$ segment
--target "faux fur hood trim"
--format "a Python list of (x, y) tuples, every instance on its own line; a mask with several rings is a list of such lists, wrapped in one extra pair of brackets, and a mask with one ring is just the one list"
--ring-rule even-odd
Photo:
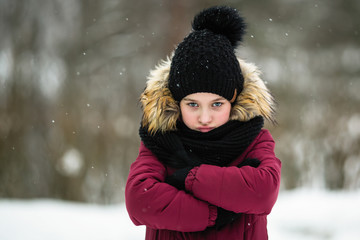
[[(140, 100), (143, 112), (142, 123), (143, 126), (148, 128), (150, 133), (170, 131), (176, 130), (176, 123), (180, 116), (180, 110), (179, 103), (173, 99), (172, 95), (168, 87), (168, 78), (172, 59), (168, 58), (164, 60), (151, 71), (148, 77), (147, 85), (144, 91), (141, 95)], [(238, 96), (236, 100), (233, 104), (230, 116), (230, 120), (247, 121), (255, 117), (260, 115), (270, 122), (274, 124), (276, 123), (275, 116), (275, 102), (273, 97), (268, 89), (260, 77), (261, 73), (257, 67), (251, 63), (246, 63), (244, 60), (238, 59), (244, 79), (244, 85), (243, 90)]]

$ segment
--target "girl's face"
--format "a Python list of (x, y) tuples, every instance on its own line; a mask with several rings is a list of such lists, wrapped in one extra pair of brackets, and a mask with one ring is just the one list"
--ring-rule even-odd
[(228, 122), (230, 115), (231, 107), (231, 103), (226, 99), (216, 94), (210, 93), (201, 93), (189, 94), (180, 101), (180, 107), (181, 111), (182, 119), (186, 126), (191, 129), (202, 132), (208, 132)]

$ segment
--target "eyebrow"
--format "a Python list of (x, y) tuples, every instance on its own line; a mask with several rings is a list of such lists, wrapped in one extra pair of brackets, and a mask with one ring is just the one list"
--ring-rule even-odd
[(182, 100), (187, 101), (196, 101), (194, 100), (189, 98), (185, 98)]
[(214, 101), (218, 101), (227, 100), (225, 98), (221, 97), (213, 100)]

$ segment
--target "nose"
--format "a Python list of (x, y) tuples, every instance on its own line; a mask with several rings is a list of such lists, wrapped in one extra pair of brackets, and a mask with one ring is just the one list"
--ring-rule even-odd
[(210, 111), (207, 109), (202, 109), (201, 113), (200, 111), (199, 119), (199, 123), (203, 125), (207, 125), (208, 124), (211, 122), (212, 118)]

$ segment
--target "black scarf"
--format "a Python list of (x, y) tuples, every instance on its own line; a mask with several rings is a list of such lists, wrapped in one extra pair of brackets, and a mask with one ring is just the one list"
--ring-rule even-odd
[(180, 121), (177, 124), (177, 131), (162, 133), (156, 133), (152, 136), (145, 127), (140, 127), (139, 132), (140, 137), (146, 147), (152, 151), (164, 165), (175, 168), (181, 168), (191, 166), (197, 166), (201, 164), (208, 164), (220, 166), (226, 166), (240, 156), (252, 142), (259, 133), (263, 127), (264, 121), (260, 115), (248, 121), (242, 122), (233, 120), (211, 131), (204, 133), (189, 129), (185, 124)]

